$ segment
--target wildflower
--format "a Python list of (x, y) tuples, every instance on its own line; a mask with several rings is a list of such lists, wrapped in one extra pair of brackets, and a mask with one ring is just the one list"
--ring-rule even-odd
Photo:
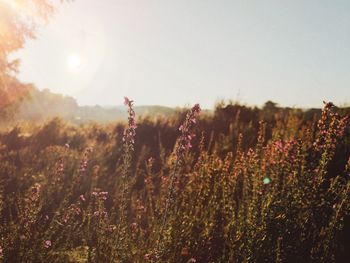
[(148, 253), (144, 255), (144, 260), (150, 260), (151, 259), (151, 255), (152, 254)]
[(129, 114), (128, 121), (128, 126), (124, 131), (123, 138), (123, 142), (125, 142), (127, 146), (131, 146), (134, 144), (134, 140), (136, 133), (135, 128), (136, 130), (137, 126), (135, 119), (135, 113), (133, 107), (133, 101), (128, 99), (127, 97), (124, 97), (124, 105), (128, 107), (128, 116)]
[(186, 118), (184, 122), (179, 128), (181, 132), (181, 136), (179, 140), (179, 146), (177, 150), (177, 156), (179, 159), (183, 159), (184, 150), (185, 151), (191, 148), (192, 146), (191, 142), (195, 135), (196, 134), (192, 133), (193, 126), (196, 122), (196, 119), (199, 114), (201, 110), (199, 104), (195, 104), (189, 112), (187, 113)]
[(108, 193), (109, 192), (103, 191), (105, 192), (100, 192), (99, 195), (100, 199), (105, 200), (107, 199)]
[(124, 97), (124, 105), (127, 106), (131, 103), (129, 102), (133, 102), (131, 101), (130, 101), (128, 97)]
[(80, 167), (79, 172), (80, 170), (80, 175), (84, 174), (85, 170), (86, 171), (89, 159), (89, 157), (90, 153), (94, 150), (93, 149), (92, 147), (87, 147), (89, 148), (86, 148), (84, 152), (83, 157), (80, 163)]
[(86, 201), (86, 200), (83, 194), (79, 196), (80, 200), (84, 202)]
[(327, 102), (323, 101), (323, 103), (324, 103), (326, 108), (330, 108), (336, 106), (331, 102)]
[(118, 227), (109, 225), (106, 230), (110, 233), (111, 233), (117, 229), (117, 228)]
[(337, 145), (338, 140), (342, 138), (344, 135), (345, 130), (348, 124), (348, 116), (342, 117), (338, 114), (340, 113), (335, 112), (335, 107), (333, 103), (329, 102), (328, 103), (324, 102), (325, 105), (323, 109), (321, 118), (318, 122), (317, 127), (318, 125), (319, 135), (313, 144), (317, 151), (330, 152), (328, 153), (334, 152)]
[(47, 248), (51, 247), (52, 243), (50, 240), (46, 240), (45, 242), (44, 240), (44, 247)]
[(99, 216), (100, 214), (100, 212), (98, 211), (96, 211), (92, 214), (95, 216)]
[(197, 262), (195, 258), (191, 258), (186, 262), (189, 263), (193, 263)]
[(135, 232), (137, 230), (138, 224), (135, 222), (130, 225), (132, 231)]
[(79, 215), (81, 213), (81, 209), (78, 207), (77, 206), (74, 210), (74, 212), (77, 214), (75, 215)]
[(127, 212), (126, 205), (126, 197), (128, 193), (129, 189), (128, 188), (127, 177), (129, 174), (129, 170), (131, 166), (132, 158), (132, 154), (134, 150), (134, 146), (136, 133), (136, 127), (137, 127), (135, 119), (135, 112), (133, 108), (133, 101), (126, 97), (124, 97), (124, 105), (128, 107), (128, 125), (124, 131), (123, 138), (123, 162), (122, 167), (121, 194), (120, 217), (120, 221), (126, 222), (126, 216)]
[[(181, 135), (179, 139), (178, 144), (175, 151), (176, 157), (175, 166), (173, 172), (170, 176), (170, 184), (168, 187), (168, 191), (165, 206), (165, 210), (163, 216), (162, 224), (161, 228), (159, 232), (159, 236), (158, 243), (156, 249), (157, 253), (159, 252), (159, 248), (162, 247), (162, 233), (164, 229), (166, 222), (168, 214), (168, 209), (174, 204), (175, 200), (176, 189), (176, 185), (179, 185), (179, 173), (184, 162), (186, 151), (188, 151), (192, 146), (191, 142), (195, 135), (193, 132), (194, 124), (196, 123), (196, 119), (200, 113), (201, 109), (199, 104), (195, 104), (187, 114), (184, 122), (179, 128)], [(183, 251), (180, 252), (183, 254)]]
[(138, 206), (137, 209), (141, 212), (145, 212), (146, 210), (144, 206), (142, 205)]
[(107, 212), (103, 211), (95, 211), (93, 214), (93, 216), (99, 217), (104, 218), (102, 217), (107, 217)]

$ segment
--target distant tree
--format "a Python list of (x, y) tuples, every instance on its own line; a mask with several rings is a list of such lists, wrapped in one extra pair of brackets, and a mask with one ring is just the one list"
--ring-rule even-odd
[(273, 102), (269, 100), (270, 101), (265, 102), (264, 106), (263, 107), (264, 110), (275, 110), (277, 108), (278, 104), (278, 103)]
[(19, 61), (18, 59), (11, 59), (10, 56), (13, 52), (17, 51), (23, 47), (26, 40), (35, 38), (35, 32), (38, 25), (46, 23), (53, 13), (55, 9), (55, 5), (64, 0), (58, 0), (54, 1), (50, 0), (0, 0), (0, 117), (6, 115), (7, 109), (9, 105), (13, 104), (20, 99), (29, 87), (28, 85), (24, 85), (17, 80), (15, 75), (18, 71)]
[(22, 48), (26, 40), (35, 37), (35, 30), (38, 24), (47, 22), (49, 17), (51, 16), (54, 10), (54, 4), (49, 0), (1, 0), (0, 3), (0, 70), (1, 74), (17, 71), (18, 64), (18, 60), (9, 60), (9, 55), (15, 51)]

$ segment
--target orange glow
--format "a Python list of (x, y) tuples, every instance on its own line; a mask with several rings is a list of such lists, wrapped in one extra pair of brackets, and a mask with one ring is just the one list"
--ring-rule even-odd
[(0, 0), (0, 2), (1, 2), (11, 7), (12, 8), (17, 8), (18, 6), (18, 1), (14, 0)]
[(5, 12), (12, 13), (10, 12), (15, 13), (20, 16), (25, 17), (36, 20), (36, 19), (40, 18), (40, 11), (36, 9), (38, 8), (31, 1), (23, 0), (0, 0), (0, 4), (4, 6), (4, 7), (9, 10), (4, 10)]

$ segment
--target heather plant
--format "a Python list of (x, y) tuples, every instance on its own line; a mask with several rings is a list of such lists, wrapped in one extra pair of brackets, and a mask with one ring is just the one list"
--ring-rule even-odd
[[(0, 262), (238, 262), (346, 262), (348, 249), (350, 170), (350, 133), (346, 110), (340, 110), (331, 103), (326, 103), (323, 110), (313, 114), (280, 108), (269, 104), (262, 110), (236, 105), (219, 105), (213, 114), (203, 114), (199, 119), (200, 105), (172, 117), (152, 120), (146, 118), (138, 120), (137, 135), (133, 101), (125, 98), (129, 116), (127, 125), (71, 127), (57, 119), (41, 127), (34, 127), (29, 131), (23, 131), (21, 126), (0, 136)], [(193, 134), (201, 134), (198, 140)], [(40, 138), (48, 138), (40, 143)]]
[(131, 260), (131, 256), (130, 252), (131, 248), (130, 239), (131, 234), (130, 230), (129, 221), (130, 197), (131, 199), (130, 190), (130, 171), (131, 167), (135, 141), (136, 130), (137, 124), (136, 126), (135, 113), (133, 107), (133, 101), (125, 97), (124, 100), (124, 104), (128, 109), (128, 123), (126, 128), (123, 133), (123, 150), (122, 161), (121, 182), (120, 195), (118, 196), (119, 200), (119, 207), (117, 208), (118, 218), (116, 232), (115, 244), (116, 254), (114, 255), (116, 259), (122, 262), (127, 262)]
[(125, 97), (124, 103), (128, 108), (128, 125), (123, 134), (123, 152), (122, 175), (122, 179), (121, 177), (122, 183), (121, 193), (120, 214), (120, 222), (126, 223), (127, 217), (127, 201), (129, 192), (128, 177), (130, 175), (130, 171), (132, 159), (132, 154), (134, 150), (135, 136), (136, 132), (136, 128), (135, 113), (133, 109), (133, 101)]
[(168, 214), (172, 208), (174, 210), (174, 204), (176, 201), (176, 197), (178, 191), (183, 187), (185, 183), (183, 175), (183, 168), (185, 164), (185, 154), (192, 146), (191, 142), (195, 135), (193, 132), (193, 127), (196, 123), (197, 117), (201, 110), (199, 104), (195, 104), (192, 108), (187, 114), (184, 123), (178, 128), (181, 134), (176, 146), (175, 149), (173, 169), (170, 175), (168, 189), (166, 195), (164, 211), (162, 212), (162, 216), (159, 234), (155, 251), (154, 250), (154, 255), (157, 260), (162, 257), (165, 247), (164, 249), (165, 244), (164, 237), (167, 234), (163, 232), (165, 230), (168, 218)]

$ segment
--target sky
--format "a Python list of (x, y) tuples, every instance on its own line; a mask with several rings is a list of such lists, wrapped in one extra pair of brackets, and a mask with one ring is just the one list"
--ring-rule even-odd
[(55, 92), (73, 96), (80, 105), (121, 105), (124, 96), (130, 97), (139, 105), (183, 106), (198, 103), (207, 108), (211, 108), (221, 99), (238, 101), (250, 105), (263, 105), (266, 101), (271, 100), (283, 106), (306, 107), (321, 107), (324, 100), (343, 105), (350, 102), (350, 0), (295, 0), (291, 1), (271, 0), (257, 1), (236, 0), (76, 0), (71, 3), (59, 5), (57, 12), (48, 25), (39, 28), (37, 38), (27, 42), (23, 50), (16, 54), (22, 61), (19, 77), (22, 81), (33, 83), (40, 89), (47, 88)]

